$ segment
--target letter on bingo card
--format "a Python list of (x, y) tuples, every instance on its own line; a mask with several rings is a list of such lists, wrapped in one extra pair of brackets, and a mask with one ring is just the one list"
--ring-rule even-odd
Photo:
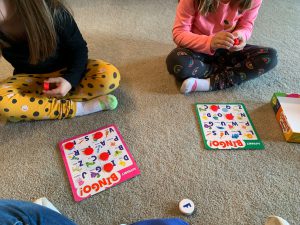
[(116, 166), (115, 161), (113, 160), (111, 160), (111, 163), (114, 165), (112, 166)]
[(98, 181), (99, 184), (101, 188), (106, 185), (107, 185), (107, 182), (105, 178), (103, 178), (103, 179)]
[(242, 146), (240, 147), (244, 146), (243, 142), (241, 140), (237, 140), (237, 142), (238, 146)]
[(233, 146), (233, 145), (232, 141), (226, 141), (226, 145), (229, 146)]
[(117, 182), (119, 178), (118, 177), (115, 173), (113, 173), (110, 178), (115, 182), (116, 180)]
[(213, 141), (212, 144), (213, 146), (218, 147), (219, 146), (219, 142), (217, 141)]
[(222, 141), (221, 140), (220, 144), (222, 148), (225, 148), (226, 147), (226, 143)]
[(91, 190), (91, 187), (88, 185), (86, 185), (83, 189), (84, 192), (88, 194)]
[(93, 183), (92, 186), (92, 190), (93, 188), (96, 192), (99, 191), (100, 188), (98, 184), (97, 183)]

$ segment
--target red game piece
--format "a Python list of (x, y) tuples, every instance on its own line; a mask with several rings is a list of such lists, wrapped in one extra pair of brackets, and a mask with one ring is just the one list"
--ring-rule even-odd
[(104, 161), (108, 160), (109, 156), (110, 155), (106, 152), (104, 152), (100, 154), (99, 157), (102, 161)]
[(235, 38), (234, 41), (234, 45), (239, 45), (240, 43), (240, 39), (239, 38)]
[(44, 81), (43, 88), (45, 91), (48, 91), (56, 88), (57, 87), (55, 83), (51, 83), (47, 82)]
[(230, 113), (231, 114), (227, 114), (225, 115), (226, 119), (231, 120), (233, 120), (234, 116)]
[(50, 88), (50, 84), (48, 82), (44, 82), (43, 89), (44, 87), (44, 90), (48, 91)]
[(217, 105), (213, 105), (209, 107), (211, 108), (210, 109), (215, 112), (218, 111), (219, 107)]
[(109, 163), (105, 164), (103, 168), (105, 170), (103, 171), (110, 172), (113, 170), (113, 164), (112, 163)]
[(98, 133), (95, 133), (93, 138), (95, 139), (93, 140), (97, 140), (102, 138), (103, 137), (103, 133), (101, 132), (96, 132)]
[(74, 145), (74, 143), (73, 142), (69, 142), (65, 144), (65, 148), (68, 150), (69, 150), (73, 149)]
[(89, 147), (87, 148), (82, 152), (86, 155), (90, 155), (93, 154), (94, 150), (93, 148)]

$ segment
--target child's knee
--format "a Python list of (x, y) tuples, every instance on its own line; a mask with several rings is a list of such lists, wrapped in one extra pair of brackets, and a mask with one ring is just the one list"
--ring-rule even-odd
[(91, 74), (87, 74), (92, 80), (93, 81), (93, 85), (91, 86), (96, 86), (100, 90), (102, 94), (107, 94), (113, 91), (118, 88), (120, 83), (121, 77), (119, 70), (113, 65), (104, 61), (100, 60), (95, 60), (93, 64), (93, 69), (96, 71), (92, 71), (92, 73)]
[(108, 78), (106, 82), (110, 92), (118, 88), (120, 83), (121, 77), (119, 70), (114, 66), (115, 65), (110, 64), (106, 66), (108, 67), (107, 68), (108, 74), (107, 73)]
[(277, 65), (278, 61), (278, 54), (276, 49), (270, 48), (269, 49), (269, 54), (272, 61), (273, 68), (274, 67)]
[(267, 54), (263, 56), (263, 60), (265, 64), (265, 70), (266, 72), (272, 69), (277, 66), (278, 60), (278, 55), (276, 50), (272, 48), (268, 48), (267, 53)]
[(190, 57), (184, 48), (176, 48), (167, 56), (166, 61), (167, 68), (169, 73), (175, 76), (177, 80), (183, 80), (191, 76), (191, 75), (187, 69), (186, 66), (187, 65), (189, 60), (190, 60)]

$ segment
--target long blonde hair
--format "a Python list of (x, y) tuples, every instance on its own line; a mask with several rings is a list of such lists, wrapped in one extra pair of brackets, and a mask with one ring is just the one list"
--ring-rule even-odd
[(55, 27), (63, 18), (64, 12), (70, 13), (65, 4), (62, 0), (9, 0), (15, 9), (16, 16), (21, 20), (24, 26), (29, 49), (30, 55), (29, 62), (32, 64), (36, 64), (41, 61), (43, 61), (54, 54), (57, 47), (56, 31)]
[[(205, 15), (208, 13), (214, 13), (218, 7), (220, 2), (220, 0), (195, 0), (196, 7), (198, 8), (199, 12), (201, 15)], [(252, 3), (252, 0), (230, 0), (230, 5), (232, 6), (236, 6), (238, 7), (241, 12), (250, 8)]]

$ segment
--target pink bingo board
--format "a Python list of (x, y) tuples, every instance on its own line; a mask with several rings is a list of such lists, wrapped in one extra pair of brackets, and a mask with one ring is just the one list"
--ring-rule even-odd
[(59, 142), (59, 146), (64, 162), (75, 201), (80, 201), (123, 182), (140, 174), (140, 172), (120, 133), (115, 125), (109, 125), (84, 134), (82, 134)]

